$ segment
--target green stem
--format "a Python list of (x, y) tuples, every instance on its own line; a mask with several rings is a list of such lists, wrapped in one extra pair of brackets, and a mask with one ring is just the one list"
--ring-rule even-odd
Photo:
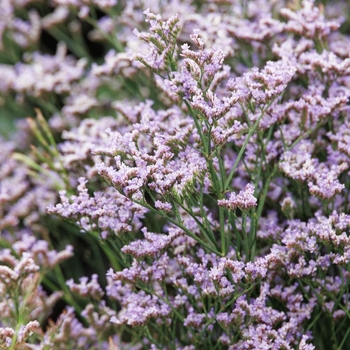
[(249, 256), (250, 261), (253, 261), (255, 257), (256, 245), (256, 239), (258, 226), (257, 228), (257, 221), (258, 223), (256, 212), (254, 212), (251, 216), (250, 230), (249, 235), (249, 240), (250, 258)]
[(226, 256), (228, 249), (228, 244), (225, 232), (225, 219), (224, 214), (225, 212), (223, 207), (219, 207), (219, 211), (220, 229), (221, 247), (223, 256)]
[(246, 259), (249, 259), (250, 254), (249, 253), (249, 244), (246, 229), (246, 218), (247, 214), (245, 213), (243, 213), (242, 218), (242, 228), (243, 240), (245, 253)]
[(236, 226), (236, 224), (235, 222), (237, 218), (236, 215), (229, 210), (228, 213), (228, 218), (231, 225), (231, 227), (235, 234), (236, 238), (236, 244), (237, 246), (235, 247), (236, 251), (240, 254), (242, 246), (242, 240), (239, 232)]
[(253, 134), (256, 130), (263, 116), (266, 109), (263, 109), (259, 117), (255, 122), (253, 126), (250, 130), (247, 136), (239, 153), (228, 177), (225, 184), (224, 190), (225, 192), (228, 188), (232, 180), (233, 176), (247, 146)]
[(86, 58), (91, 62), (93, 61), (90, 55), (84, 47), (76, 44), (76, 42), (70, 38), (70, 37), (57, 27), (53, 27), (49, 29), (48, 30), (49, 34), (53, 36), (55, 39), (59, 41), (63, 41), (67, 46), (69, 50), (73, 53), (79, 58)]
[(221, 256), (221, 253), (217, 250), (215, 246), (214, 247), (208, 244), (199, 238), (184, 226), (180, 223), (168, 216), (164, 213), (157, 210), (152, 207), (144, 202), (141, 202), (134, 199), (131, 199), (133, 202), (142, 206), (153, 212), (158, 214), (164, 217), (170, 222), (184, 231), (188, 236), (192, 238), (201, 245), (217, 255)]
[[(210, 241), (214, 246), (215, 247), (217, 242), (213, 232), (209, 225), (209, 231), (206, 230), (206, 228), (198, 219), (193, 212), (193, 211), (188, 209), (179, 202), (176, 202), (180, 207), (194, 219), (201, 230), (201, 231), (208, 241)], [(178, 220), (178, 222), (181, 222), (181, 219), (179, 215)], [(201, 213), (203, 218), (204, 215), (203, 210)]]
[(205, 150), (206, 146), (206, 141), (203, 134), (202, 129), (200, 126), (199, 121), (196, 115), (191, 106), (187, 100), (184, 100), (185, 104), (187, 107), (194, 121), (195, 125), (200, 137), (202, 144)]
[(260, 196), (259, 201), (258, 207), (256, 212), (257, 214), (257, 222), (258, 222), (261, 216), (264, 206), (268, 191), (270, 184), (271, 181), (275, 174), (277, 170), (277, 165), (274, 165), (274, 167), (270, 174), (269, 175), (264, 185), (263, 190)]

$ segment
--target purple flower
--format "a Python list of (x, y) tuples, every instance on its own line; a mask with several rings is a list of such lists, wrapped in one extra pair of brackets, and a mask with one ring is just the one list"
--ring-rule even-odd
[(79, 284), (74, 283), (73, 279), (68, 280), (66, 283), (72, 292), (74, 292), (78, 294), (82, 297), (89, 297), (96, 300), (101, 300), (102, 296), (103, 298), (104, 293), (101, 287), (98, 282), (98, 275), (95, 274), (91, 276), (91, 280), (89, 283), (87, 277), (81, 277), (79, 280)]
[(181, 231), (170, 230), (168, 235), (152, 233), (153, 232), (148, 232), (145, 226), (142, 231), (146, 239), (135, 241), (123, 247), (122, 250), (123, 253), (130, 254), (137, 259), (147, 256), (151, 256), (154, 257), (158, 255), (162, 252), (166, 250), (171, 244), (173, 240), (182, 235)]
[(248, 183), (243, 191), (240, 191), (238, 195), (234, 193), (231, 193), (229, 199), (218, 200), (218, 205), (224, 207), (225, 207), (231, 210), (235, 210), (237, 208), (241, 209), (246, 211), (256, 206), (257, 204), (257, 200), (254, 196), (254, 192), (255, 188), (253, 185)]
[(324, 167), (319, 166), (319, 171), (313, 175), (314, 181), (308, 183), (310, 193), (324, 200), (328, 201), (334, 198), (334, 196), (342, 191), (345, 187), (345, 185), (340, 183), (338, 179), (338, 173), (333, 169), (331, 170)]
[(228, 90), (233, 92), (233, 94), (239, 101), (244, 102), (248, 101), (250, 98), (255, 102), (259, 104), (266, 104), (273, 101), (278, 96), (286, 89), (287, 85), (292, 79), (296, 71), (296, 69), (291, 61), (281, 60), (276, 62), (268, 61), (263, 70), (259, 71), (259, 69), (255, 67), (249, 72), (244, 73), (243, 77), (232, 79), (227, 83)]
[(284, 29), (285, 31), (289, 32), (309, 38), (316, 39), (320, 39), (328, 35), (332, 30), (336, 30), (341, 25), (335, 21), (326, 21), (325, 17), (321, 12), (319, 7), (314, 6), (314, 0), (303, 0), (302, 3), (302, 8), (298, 11), (295, 12), (290, 9), (286, 8), (281, 10), (281, 15), (288, 19)]

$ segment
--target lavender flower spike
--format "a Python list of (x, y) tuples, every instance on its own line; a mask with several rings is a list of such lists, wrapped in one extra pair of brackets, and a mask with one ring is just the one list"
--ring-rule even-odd
[(255, 188), (254, 185), (248, 183), (245, 188), (244, 191), (240, 191), (238, 195), (234, 193), (231, 193), (229, 199), (218, 200), (218, 205), (224, 207), (225, 207), (231, 210), (235, 210), (237, 207), (242, 210), (248, 210), (257, 205), (257, 200), (254, 196), (254, 192)]

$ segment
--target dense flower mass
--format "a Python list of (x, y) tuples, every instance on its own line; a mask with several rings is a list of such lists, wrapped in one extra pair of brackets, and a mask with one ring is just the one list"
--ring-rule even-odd
[(254, 0), (250, 1), (142, 0), (0, 0), (0, 349), (73, 350), (160, 349), (164, 350), (349, 349), (350, 333), (350, 107), (350, 5), (344, 0)]
[(240, 192), (237, 196), (235, 193), (231, 193), (230, 197), (226, 200), (227, 199), (220, 200), (218, 201), (218, 205), (229, 209), (234, 210), (238, 208), (242, 210), (248, 210), (253, 207), (257, 206), (257, 200), (254, 196), (254, 186), (250, 184), (247, 184), (244, 191), (240, 191)]

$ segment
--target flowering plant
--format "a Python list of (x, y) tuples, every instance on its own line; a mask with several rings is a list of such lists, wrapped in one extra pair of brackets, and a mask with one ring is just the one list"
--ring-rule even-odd
[[(196, 1), (186, 0), (158, 1), (65, 1), (0, 0), (0, 85), (2, 138), (0, 160), (0, 308), (0, 349), (298, 349), (346, 349), (350, 333), (349, 292), (350, 263), (349, 164), (350, 91), (349, 18), (344, 17), (346, 3), (338, 2), (320, 3), (313, 1)], [(35, 113), (36, 118), (21, 118)]]

